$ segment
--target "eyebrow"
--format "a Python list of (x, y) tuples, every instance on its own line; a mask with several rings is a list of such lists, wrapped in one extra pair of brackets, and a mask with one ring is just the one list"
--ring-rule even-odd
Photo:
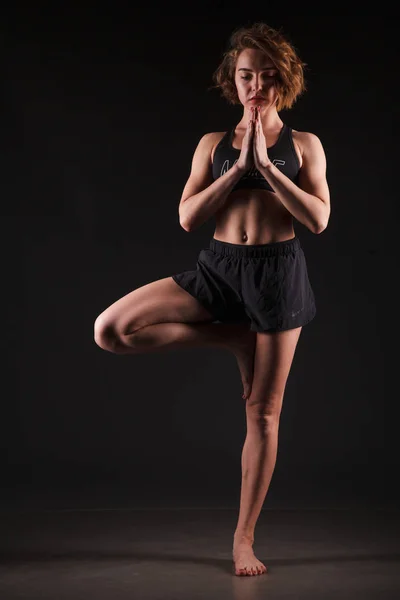
[[(260, 70), (263, 70), (261, 71), (270, 70), (276, 70), (278, 69), (274, 66), (269, 66), (271, 67), (266, 67)], [(252, 69), (248, 68), (239, 68), (238, 71), (244, 70), (242, 71), (248, 71), (252, 72)]]

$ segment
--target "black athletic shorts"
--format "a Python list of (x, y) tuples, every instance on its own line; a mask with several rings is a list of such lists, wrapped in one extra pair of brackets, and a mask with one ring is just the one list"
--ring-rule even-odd
[(316, 311), (314, 294), (309, 281), (304, 253), (301, 247), (299, 238), (295, 237), (289, 240), (259, 245), (246, 245), (224, 242), (211, 238), (208, 248), (200, 250), (195, 270), (186, 271), (172, 275), (174, 281), (194, 297), (209, 311), (216, 321), (229, 323), (236, 322), (248, 323), (250, 330), (258, 332), (273, 332), (295, 328), (307, 324), (314, 318)]

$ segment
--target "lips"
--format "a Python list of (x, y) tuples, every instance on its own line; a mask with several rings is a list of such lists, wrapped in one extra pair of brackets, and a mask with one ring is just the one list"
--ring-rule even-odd
[(254, 97), (253, 97), (249, 100), (262, 100), (265, 98), (256, 96)]

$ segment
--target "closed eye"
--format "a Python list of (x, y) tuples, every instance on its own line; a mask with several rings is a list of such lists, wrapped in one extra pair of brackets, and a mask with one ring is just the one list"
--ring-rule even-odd
[[(268, 72), (265, 76), (267, 78), (274, 78), (276, 76), (277, 72), (275, 71), (270, 71), (272, 72)], [(252, 76), (250, 75), (246, 76), (241, 76), (240, 78), (244, 79), (248, 79)]]

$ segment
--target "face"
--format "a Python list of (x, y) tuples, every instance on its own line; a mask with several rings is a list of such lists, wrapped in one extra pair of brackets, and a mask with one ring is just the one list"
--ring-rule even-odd
[[(260, 50), (256, 49), (244, 49), (239, 55), (237, 60), (235, 72), (235, 81), (239, 99), (246, 109), (250, 109), (256, 105), (260, 106), (261, 110), (274, 105), (277, 99), (277, 94), (275, 84), (275, 78), (278, 72), (271, 59)], [(260, 96), (262, 99), (251, 100), (252, 96)]]

